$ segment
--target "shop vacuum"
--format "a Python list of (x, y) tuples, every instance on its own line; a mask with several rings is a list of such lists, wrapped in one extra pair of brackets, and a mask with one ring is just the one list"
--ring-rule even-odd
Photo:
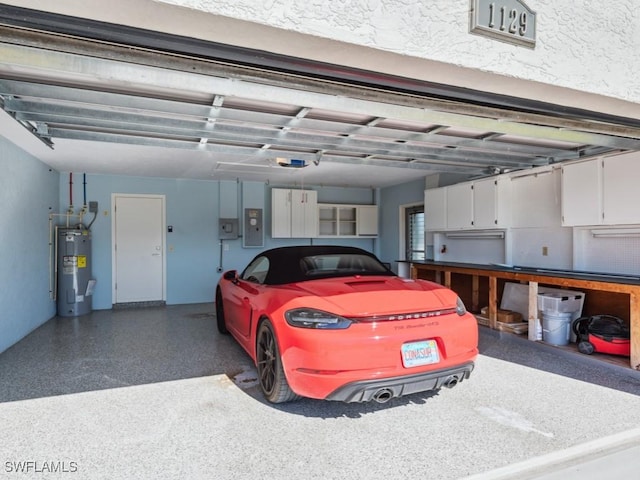
[(578, 348), (579, 352), (584, 354), (601, 353), (626, 356), (630, 356), (630, 330), (620, 318), (610, 315), (596, 315), (588, 317), (582, 317), (573, 321), (572, 326), (573, 331), (576, 335)]

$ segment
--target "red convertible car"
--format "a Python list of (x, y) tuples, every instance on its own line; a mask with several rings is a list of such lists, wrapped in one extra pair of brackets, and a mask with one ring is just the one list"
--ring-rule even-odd
[(467, 312), (462, 302), (453, 291), (438, 284), (423, 280), (399, 278), (370, 253), (358, 248), (334, 246), (300, 246), (271, 249), (256, 256), (240, 275), (235, 269), (224, 273), (217, 287), (215, 300), (218, 330), (222, 333), (230, 333), (253, 359), (257, 367), (260, 387), (267, 400), (273, 403), (287, 402), (302, 397), (350, 402), (376, 401), (383, 403), (395, 397), (453, 386), (470, 376), (478, 351), (478, 332), (476, 318)]

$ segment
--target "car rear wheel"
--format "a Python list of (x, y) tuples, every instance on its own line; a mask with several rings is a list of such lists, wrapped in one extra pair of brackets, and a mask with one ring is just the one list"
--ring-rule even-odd
[(224, 334), (228, 334), (228, 332), (225, 319), (224, 312), (222, 297), (220, 289), (217, 289), (215, 302), (216, 314), (217, 326), (219, 333)]
[(257, 367), (260, 386), (264, 396), (270, 403), (283, 403), (297, 399), (298, 397), (291, 389), (288, 384), (285, 376), (275, 335), (271, 324), (267, 319), (261, 323), (258, 331), (257, 342)]

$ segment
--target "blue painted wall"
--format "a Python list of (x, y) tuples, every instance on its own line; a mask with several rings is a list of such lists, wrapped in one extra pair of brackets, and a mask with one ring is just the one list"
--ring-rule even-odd
[(50, 299), (49, 262), (49, 213), (56, 211), (58, 204), (58, 173), (0, 136), (0, 214), (0, 353), (54, 316), (56, 311), (55, 301)]
[(422, 203), (424, 202), (425, 179), (423, 177), (411, 182), (386, 188), (380, 189), (380, 204), (382, 207), (380, 212), (379, 239), (380, 249), (378, 254), (381, 260), (390, 263), (393, 270), (397, 272), (397, 260), (403, 260), (403, 258), (399, 258), (400, 247), (399, 230), (400, 221), (399, 216), (400, 206), (404, 205)]
[[(98, 215), (92, 226), (92, 273), (97, 282), (93, 300), (93, 309), (108, 309), (112, 307), (112, 193), (166, 195), (166, 223), (174, 228), (172, 233), (166, 233), (167, 257), (167, 304), (193, 303), (211, 301), (217, 276), (216, 270), (218, 199), (218, 182), (88, 174), (87, 179), (87, 201), (98, 201)], [(60, 211), (65, 211), (69, 203), (69, 173), (60, 174)], [(74, 174), (73, 199), (76, 212), (83, 203), (82, 174)], [(85, 225), (92, 220), (92, 214), (85, 217)]]
[[(92, 227), (92, 273), (97, 282), (93, 300), (94, 310), (112, 308), (112, 218), (111, 194), (118, 193), (165, 195), (167, 224), (173, 226), (173, 233), (166, 233), (167, 257), (167, 304), (176, 304), (208, 302), (213, 300), (215, 286), (221, 273), (217, 270), (241, 269), (256, 255), (264, 249), (280, 246), (312, 243), (311, 239), (270, 239), (270, 227), (271, 187), (260, 182), (200, 181), (88, 174), (87, 179), (87, 201), (99, 201), (99, 213)], [(241, 239), (224, 241), (222, 250), (218, 234), (218, 218), (234, 212), (241, 216), (244, 207), (259, 208), (263, 205), (265, 241), (263, 248), (243, 248)], [(308, 186), (318, 192), (319, 201), (326, 203), (370, 204), (374, 202), (375, 191), (368, 189), (355, 189)], [(352, 245), (374, 251), (376, 239), (314, 239), (313, 243), (326, 243)], [(69, 204), (69, 173), (64, 171), (59, 178), (59, 210), (65, 212)], [(73, 199), (76, 212), (83, 202), (82, 174), (73, 173)], [(92, 214), (84, 218), (85, 225), (92, 220)]]
[[(241, 269), (261, 250), (278, 246), (315, 243), (353, 245), (378, 253), (384, 261), (393, 262), (397, 256), (398, 205), (422, 200), (423, 180), (404, 186), (392, 187), (382, 191), (336, 187), (305, 186), (318, 191), (318, 201), (323, 203), (366, 204), (379, 203), (380, 239), (271, 239), (270, 234), (271, 212), (271, 186), (257, 181), (244, 183), (209, 181), (183, 180), (88, 174), (86, 178), (87, 201), (98, 201), (98, 214), (92, 226), (92, 274), (98, 280), (93, 299), (93, 309), (108, 309), (112, 307), (111, 285), (112, 281), (112, 216), (111, 193), (124, 193), (166, 195), (166, 223), (173, 226), (173, 233), (167, 233), (167, 304), (210, 302), (220, 274), (217, 269)], [(4, 173), (0, 185), (0, 245), (2, 249), (0, 260), (0, 351), (4, 350), (56, 315), (56, 304), (50, 297), (49, 264), (49, 214), (65, 212), (69, 206), (69, 172), (58, 173), (0, 136), (0, 167)], [(259, 208), (264, 207), (265, 244), (263, 248), (242, 248), (242, 239), (224, 241), (229, 250), (221, 250), (218, 235), (218, 219), (221, 211), (237, 211), (240, 216), (244, 207)], [(72, 189), (75, 213), (79, 212), (84, 202), (82, 173), (74, 173)], [(236, 194), (222, 198), (221, 189)], [(83, 221), (87, 225), (94, 216), (89, 213)]]

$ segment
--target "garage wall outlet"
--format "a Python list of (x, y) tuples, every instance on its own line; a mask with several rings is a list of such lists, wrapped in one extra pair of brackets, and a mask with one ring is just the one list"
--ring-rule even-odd
[(544, 256), (548, 256), (548, 248), (547, 246), (543, 246), (542, 249), (542, 255)]

